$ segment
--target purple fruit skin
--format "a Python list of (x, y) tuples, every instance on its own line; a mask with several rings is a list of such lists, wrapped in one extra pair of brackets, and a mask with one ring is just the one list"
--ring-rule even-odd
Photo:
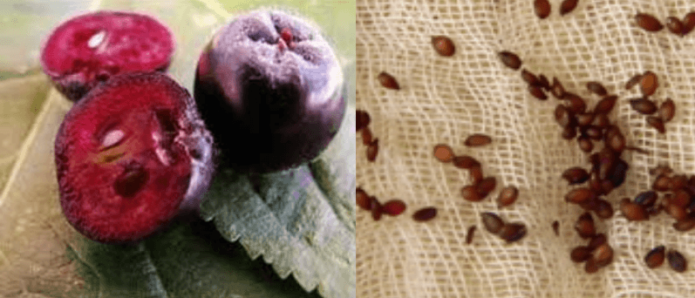
[[(238, 18), (220, 30), (200, 55), (194, 87), (194, 95), (202, 116), (222, 151), (224, 163), (238, 170), (260, 173), (285, 170), (312, 160), (326, 148), (338, 131), (346, 111), (345, 90), (341, 69), (329, 44), (323, 40), (316, 30), (299, 18), (280, 12), (258, 11)], [(294, 47), (282, 49), (278, 44), (281, 30), (288, 27), (292, 30)]]

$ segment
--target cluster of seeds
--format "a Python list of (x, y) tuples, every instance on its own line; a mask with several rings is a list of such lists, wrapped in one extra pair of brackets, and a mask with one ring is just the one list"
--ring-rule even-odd
[(397, 199), (393, 199), (382, 204), (378, 200), (375, 196), (371, 196), (366, 193), (363, 189), (358, 187), (356, 190), (356, 204), (361, 208), (366, 211), (370, 211), (374, 220), (379, 221), (383, 213), (390, 216), (397, 216), (403, 213), (406, 209), (406, 204), (401, 200)]
[(371, 118), (367, 111), (361, 110), (356, 110), (356, 131), (361, 131), (361, 135), (363, 144), (367, 146), (367, 158), (369, 162), (374, 162), (377, 156), (379, 149), (379, 142), (378, 138), (373, 138), (372, 133), (369, 127), (371, 120)]
[(646, 71), (645, 73), (633, 76), (626, 84), (626, 90), (630, 89), (635, 85), (639, 83), (641, 92), (643, 96), (639, 98), (634, 98), (629, 101), (632, 108), (639, 113), (645, 115), (649, 115), (646, 120), (648, 125), (654, 128), (660, 133), (665, 134), (665, 123), (671, 121), (675, 115), (675, 103), (668, 97), (658, 108), (656, 103), (648, 98), (653, 95), (658, 87), (658, 80), (657, 75), (650, 71)]
[[(666, 26), (669, 31), (674, 34), (683, 37), (692, 31), (695, 27), (695, 12), (690, 12), (681, 20), (675, 17), (671, 16), (666, 19)], [(649, 32), (660, 32), (664, 27), (660, 21), (655, 17), (649, 14), (639, 13), (635, 17), (635, 21), (639, 27)]]
[[(550, 15), (551, 11), (551, 6), (549, 0), (534, 0), (534, 11), (537, 16), (541, 19), (545, 19)], [(561, 3), (559, 13), (563, 15), (567, 14), (574, 10), (578, 4), (578, 0), (565, 0)]]
[(521, 239), (525, 236), (527, 231), (525, 224), (519, 222), (505, 223), (505, 221), (496, 214), (491, 212), (484, 212), (480, 214), (484, 226), (487, 231), (498, 236), (502, 239), (509, 243), (515, 242)]
[(656, 268), (662, 265), (665, 259), (667, 258), (670, 266), (674, 271), (679, 272), (684, 272), (687, 268), (687, 262), (683, 255), (679, 252), (675, 250), (670, 250), (667, 254), (665, 251), (665, 246), (661, 245), (651, 250), (645, 257), (645, 262), (649, 268)]
[[(591, 238), (586, 246), (576, 246), (570, 253), (570, 258), (573, 262), (580, 263), (585, 262), (585, 271), (588, 273), (593, 273), (598, 271), (599, 269), (608, 265), (612, 262), (614, 253), (612, 248), (608, 243), (605, 234), (594, 234), (593, 236), (585, 238)], [(589, 222), (585, 217), (591, 219), (591, 215), (588, 213), (583, 214), (577, 223), (579, 225), (581, 221)], [(593, 221), (590, 222), (593, 228)], [(581, 228), (587, 229), (584, 225)], [(585, 222), (581, 224), (588, 225)]]

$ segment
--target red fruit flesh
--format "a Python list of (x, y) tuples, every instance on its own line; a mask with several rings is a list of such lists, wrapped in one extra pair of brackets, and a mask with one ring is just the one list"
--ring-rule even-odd
[(75, 17), (65, 22), (55, 29), (44, 45), (41, 54), (41, 62), (45, 73), (50, 76), (60, 91), (71, 100), (77, 101), (100, 82), (118, 74), (137, 72), (164, 71), (168, 66), (174, 50), (174, 42), (171, 32), (162, 24), (149, 16), (128, 12), (101, 11)]
[(172, 220), (175, 216), (197, 210), (202, 194), (206, 191), (212, 175), (212, 138), (197, 114), (195, 104), (187, 91), (165, 75), (157, 73), (118, 75), (96, 88), (80, 101), (69, 111), (60, 127), (55, 144), (55, 157), (61, 204), (65, 216), (75, 229), (91, 239), (106, 243), (118, 243), (133, 242), (150, 235)]

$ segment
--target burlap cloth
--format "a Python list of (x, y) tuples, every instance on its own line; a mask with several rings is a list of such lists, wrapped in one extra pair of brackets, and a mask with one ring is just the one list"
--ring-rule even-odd
[[(357, 296), (367, 298), (418, 297), (695, 297), (695, 267), (678, 274), (666, 264), (654, 271), (644, 265), (644, 254), (657, 245), (679, 250), (695, 266), (695, 232), (675, 232), (672, 219), (663, 213), (647, 222), (627, 222), (616, 209), (619, 199), (645, 191), (653, 180), (647, 170), (660, 163), (670, 164), (677, 173), (695, 174), (695, 106), (695, 32), (681, 39), (665, 30), (651, 34), (635, 26), (634, 15), (638, 12), (652, 13), (663, 22), (669, 15), (681, 18), (695, 7), (695, 1), (675, 0), (580, 0), (577, 8), (569, 15), (559, 16), (559, 0), (551, 0), (552, 15), (540, 21), (533, 12), (533, 0), (437, 1), (357, 0), (357, 108), (367, 110), (372, 116), (371, 128), (381, 147), (376, 162), (370, 164), (358, 133), (357, 142), (357, 184), (383, 201), (399, 197), (409, 205), (404, 215), (374, 221), (368, 212), (357, 211)], [(606, 197), (617, 211), (613, 218), (598, 222), (598, 231), (606, 233), (615, 252), (614, 262), (593, 275), (585, 274), (583, 265), (573, 263), (568, 255), (574, 246), (587, 244), (573, 230), (574, 221), (582, 212), (578, 206), (565, 203), (563, 197), (570, 188), (559, 176), (567, 167), (587, 166), (586, 157), (574, 141), (564, 141), (552, 112), (558, 102), (553, 97), (543, 103), (529, 95), (519, 73), (503, 66), (495, 54), (503, 49), (518, 53), (528, 70), (561, 80), (566, 89), (590, 100), (589, 108), (599, 99), (589, 94), (584, 85), (591, 80), (599, 81), (621, 98), (610, 116), (621, 128), (629, 144), (651, 151), (651, 156), (628, 151), (622, 155), (630, 165), (625, 184)], [(678, 107), (674, 120), (666, 125), (667, 135), (660, 135), (646, 124), (646, 117), (633, 111), (626, 100), (639, 95), (639, 87), (626, 92), (623, 87), (628, 78), (649, 69), (658, 75), (660, 86), (653, 98), (661, 101), (670, 96)], [(461, 199), (460, 188), (468, 183), (468, 173), (433, 159), (432, 150), (436, 143), (449, 143), (458, 154), (469, 154), (481, 160), (485, 174), (497, 176), (497, 190), (483, 202), (473, 203)], [(528, 235), (519, 242), (508, 245), (482, 228), (479, 212), (495, 211), (507, 220), (527, 223)], [(501, 187), (514, 184), (521, 190), (518, 202), (500, 211), (493, 200)], [(430, 40), (433, 35), (448, 35), (457, 46), (454, 57), (441, 57), (434, 52)], [(438, 218), (424, 224), (412, 221), (412, 212), (427, 205), (439, 208)], [(483, 133), (493, 136), (492, 145), (471, 149), (462, 144), (471, 133)], [(403, 90), (388, 90), (380, 86), (376, 76), (383, 70), (397, 78)], [(466, 230), (473, 224), (479, 227), (472, 245), (465, 244)], [(555, 220), (560, 221), (560, 236), (555, 236), (550, 225)]]

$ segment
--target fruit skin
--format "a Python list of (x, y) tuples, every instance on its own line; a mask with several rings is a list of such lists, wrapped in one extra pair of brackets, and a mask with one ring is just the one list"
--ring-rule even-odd
[(255, 11), (237, 18), (217, 32), (200, 56), (197, 68), (194, 89), (195, 98), (202, 116), (213, 135), (223, 154), (223, 162), (239, 171), (261, 173), (285, 170), (312, 160), (324, 150), (339, 130), (346, 108), (345, 94), (346, 90), (341, 69), (329, 44), (322, 38), (317, 29), (300, 18), (276, 11)]
[(104, 243), (134, 243), (161, 230), (176, 218), (181, 219), (198, 214), (200, 201), (207, 190), (214, 171), (214, 160), (213, 139), (197, 112), (194, 102), (187, 91), (165, 75), (158, 73), (136, 73), (116, 76), (96, 88), (73, 106), (60, 126), (55, 143), (55, 158), (62, 210), (68, 221), (77, 230), (90, 239)]
[(51, 79), (58, 90), (70, 100), (77, 101), (97, 85), (113, 76), (126, 73), (164, 71), (168, 68), (175, 48), (172, 32), (164, 25), (150, 16), (132, 12), (110, 11), (98, 11), (77, 16), (65, 21), (56, 28), (42, 45), (41, 54), (41, 63), (43, 70)]

